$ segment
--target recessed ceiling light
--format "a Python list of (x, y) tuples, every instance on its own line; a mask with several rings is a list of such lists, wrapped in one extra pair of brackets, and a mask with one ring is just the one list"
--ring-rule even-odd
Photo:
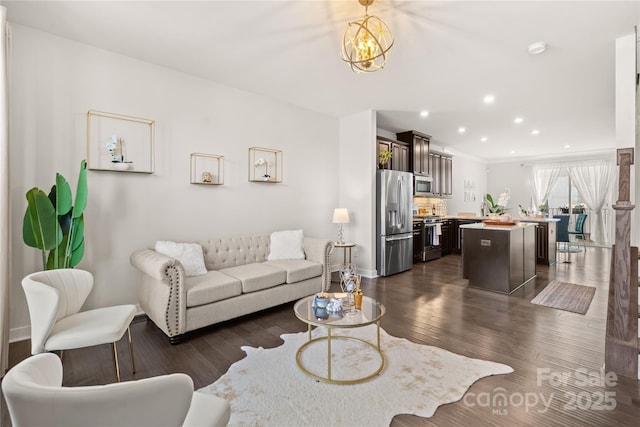
[(493, 103), (495, 101), (495, 97), (492, 95), (487, 95), (483, 98), (483, 102), (487, 104)]
[(535, 129), (531, 131), (531, 134), (533, 135), (537, 135), (541, 132), (537, 129)]
[(511, 150), (510, 153), (510, 154), (514, 154), (517, 152), (515, 150)]
[(485, 142), (489, 139), (487, 137), (481, 137), (481, 142)]
[(534, 55), (536, 55), (542, 53), (546, 50), (546, 43), (544, 42), (536, 42), (534, 43), (533, 43), (528, 46), (528, 50), (529, 54)]
[(466, 132), (466, 128), (464, 127), (459, 127), (458, 130), (459, 133), (464, 133)]
[(566, 149), (570, 148), (570, 146), (571, 145), (567, 144), (565, 145), (564, 146), (565, 150)]
[(523, 122), (523, 118), (521, 117), (517, 117), (514, 119), (514, 123), (519, 124)]
[(424, 118), (425, 118), (429, 116), (429, 112), (427, 110), (423, 110), (420, 112), (420, 116)]

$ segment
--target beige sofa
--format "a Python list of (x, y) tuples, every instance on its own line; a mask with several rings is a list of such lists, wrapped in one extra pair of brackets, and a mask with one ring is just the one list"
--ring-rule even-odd
[(222, 238), (197, 242), (201, 245), (207, 272), (203, 275), (187, 277), (181, 263), (175, 259), (150, 249), (137, 250), (130, 257), (131, 264), (142, 272), (139, 290), (139, 302), (148, 317), (168, 336), (173, 344), (180, 341), (184, 333), (210, 325), (302, 298), (311, 294), (328, 290), (330, 283), (329, 257), (333, 247), (330, 240), (304, 237), (303, 244), (305, 259), (288, 259), (267, 261), (270, 250), (270, 235), (255, 235), (251, 236)]

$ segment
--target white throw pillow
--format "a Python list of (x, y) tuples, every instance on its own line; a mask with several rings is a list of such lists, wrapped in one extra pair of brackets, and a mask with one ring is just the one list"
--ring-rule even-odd
[(180, 243), (169, 241), (157, 241), (155, 245), (156, 252), (169, 256), (179, 261), (183, 266), (187, 277), (197, 276), (206, 274), (207, 272), (204, 262), (204, 258), (202, 248), (198, 243)]
[(274, 260), (297, 259), (305, 259), (305, 255), (303, 247), (303, 242), (304, 236), (302, 230), (287, 230), (285, 231), (279, 231), (271, 233), (270, 238), (270, 252), (267, 258), (270, 261)]

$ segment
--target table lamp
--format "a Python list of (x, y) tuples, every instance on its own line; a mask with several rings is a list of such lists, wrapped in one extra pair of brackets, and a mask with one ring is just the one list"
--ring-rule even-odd
[(338, 239), (337, 243), (344, 243), (343, 237), (343, 233), (342, 224), (349, 223), (349, 216), (347, 208), (335, 208), (333, 215), (333, 223), (338, 225)]

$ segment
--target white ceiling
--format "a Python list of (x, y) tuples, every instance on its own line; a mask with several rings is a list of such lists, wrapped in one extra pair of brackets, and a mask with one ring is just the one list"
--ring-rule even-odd
[[(1, 1), (8, 9), (8, 21), (38, 29), (336, 117), (371, 109), (378, 110), (378, 126), (393, 132), (414, 129), (432, 135), (435, 145), (494, 161), (593, 152), (615, 148), (614, 81), (615, 39), (632, 33), (640, 17), (638, 1), (376, 1), (368, 11), (386, 21), (396, 38), (386, 68), (374, 74), (354, 74), (340, 58), (340, 43), (348, 21), (364, 15), (364, 9), (356, 0), (342, 1), (233, 1)], [(528, 44), (543, 40), (549, 45), (545, 53), (535, 56), (527, 54)], [(484, 105), (482, 97), (492, 93), (496, 99), (492, 105)], [(430, 117), (421, 120), (417, 113), (426, 108)], [(513, 123), (515, 115), (525, 118), (520, 126)], [(465, 135), (457, 132), (459, 125), (467, 128)], [(530, 133), (534, 128), (541, 132), (536, 137)]]

